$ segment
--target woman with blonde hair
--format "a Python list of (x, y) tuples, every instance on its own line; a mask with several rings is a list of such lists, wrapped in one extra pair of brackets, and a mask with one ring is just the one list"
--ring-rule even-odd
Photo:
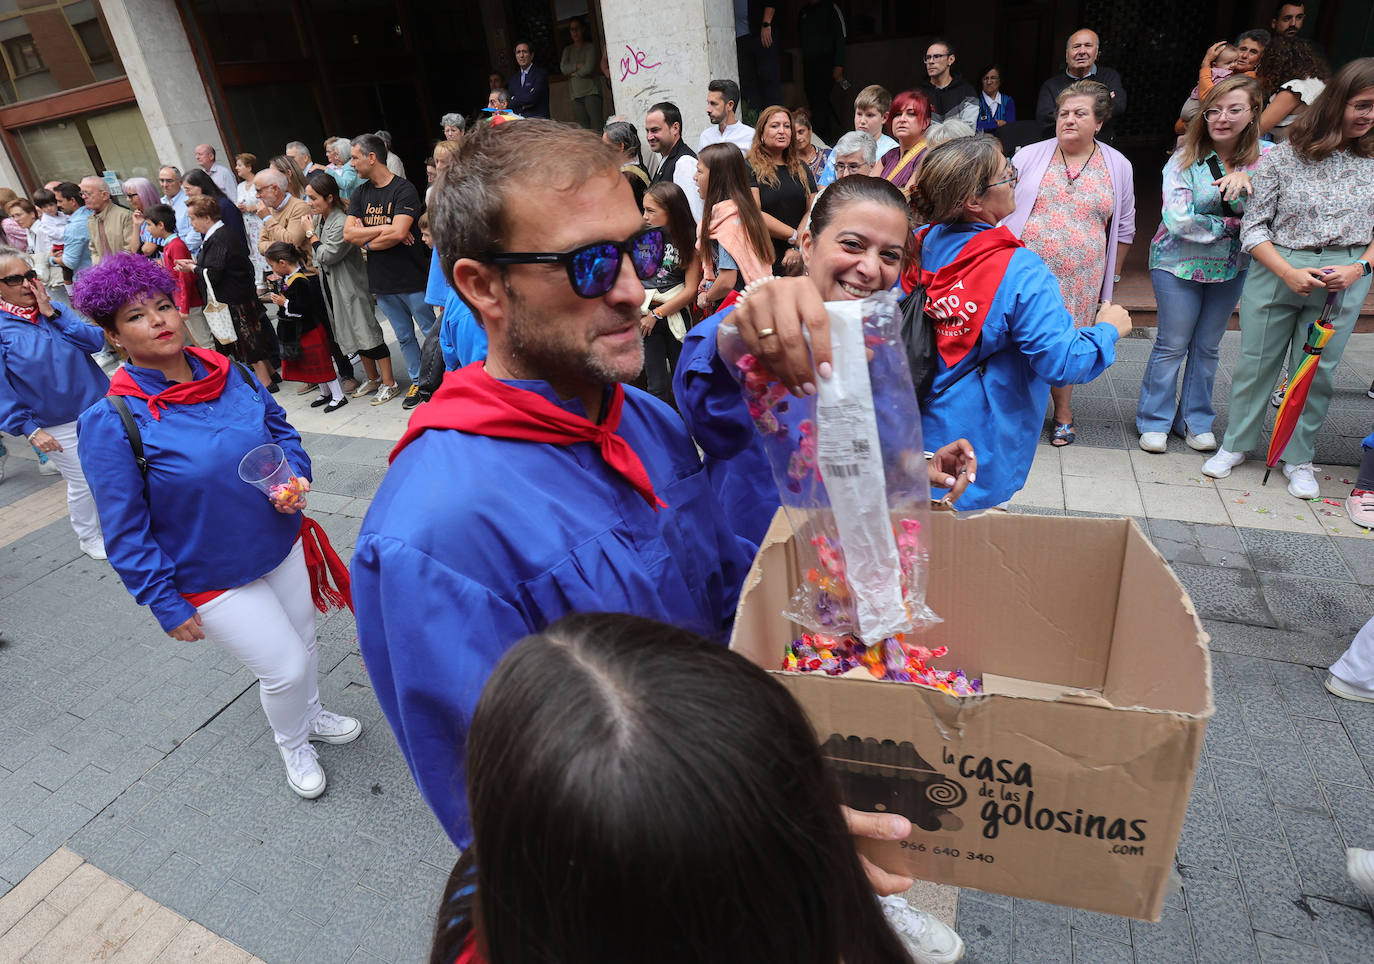
[[(1240, 250), (1240, 225), (1250, 187), (1250, 176), (1263, 152), (1259, 139), (1260, 87), (1253, 78), (1234, 74), (1210, 88), (1186, 129), (1183, 145), (1164, 166), (1162, 222), (1150, 246), (1149, 268), (1158, 306), (1158, 329), (1141, 387), (1136, 422), (1143, 451), (1165, 453), (1170, 430), (1184, 437), (1189, 447), (1201, 451), (1215, 450), (1213, 392), (1221, 339), (1244, 284), (1249, 257)], [(1187, 359), (1181, 396), (1178, 391), (1178, 374)]]
[(709, 313), (715, 311), (735, 292), (741, 291), (748, 283), (771, 274), (769, 262), (773, 252), (764, 218), (751, 188), (748, 170), (738, 148), (728, 143), (708, 145), (698, 156), (695, 183), (704, 203), (704, 213), (700, 225), (698, 249), (702, 262), (706, 288), (698, 295), (698, 305)]
[(756, 126), (754, 141), (747, 155), (753, 196), (764, 216), (764, 221), (774, 249), (773, 274), (784, 274), (801, 264), (797, 232), (805, 218), (817, 189), (816, 181), (803, 159), (794, 139), (792, 115), (788, 109), (774, 105), (761, 112)]
[(305, 199), (306, 195), (306, 184), (302, 173), (293, 161), (285, 155), (280, 155), (270, 160), (270, 167), (286, 177), (288, 184), (288, 193), (294, 197)]

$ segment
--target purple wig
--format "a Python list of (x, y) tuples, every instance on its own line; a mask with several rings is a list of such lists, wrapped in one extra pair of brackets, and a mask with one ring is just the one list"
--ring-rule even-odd
[(160, 197), (156, 188), (150, 179), (143, 177), (133, 177), (123, 182), (122, 186), (125, 193), (131, 200), (135, 195), (139, 198), (142, 208), (145, 212), (152, 206), (160, 203)]
[(144, 257), (126, 252), (110, 254), (98, 264), (82, 271), (77, 275), (72, 291), (72, 306), (106, 330), (113, 332), (115, 315), (125, 305), (143, 296), (154, 294), (172, 295), (177, 287), (176, 280), (168, 270)]

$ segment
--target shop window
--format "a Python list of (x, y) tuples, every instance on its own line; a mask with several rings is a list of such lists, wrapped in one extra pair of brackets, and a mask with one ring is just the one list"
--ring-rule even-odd
[(27, 34), (4, 41), (5, 52), (8, 59), (13, 79), (18, 80), (41, 73), (47, 69), (31, 35)]

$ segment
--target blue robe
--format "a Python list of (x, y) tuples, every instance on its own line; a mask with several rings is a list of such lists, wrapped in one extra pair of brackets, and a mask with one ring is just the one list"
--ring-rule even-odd
[[(922, 419), (924, 445), (932, 451), (963, 436), (971, 441), (977, 457), (977, 481), (966, 490), (957, 505), (961, 511), (997, 506), (1011, 499), (1024, 484), (1035, 455), (1051, 386), (1059, 387), (1091, 381), (1113, 363), (1118, 333), (1108, 322), (1076, 330), (1056, 280), (1037, 254), (1025, 248), (1014, 251), (1005, 275), (987, 311), (980, 343), (951, 369), (940, 357), (931, 390), (932, 400)], [(922, 246), (922, 269), (935, 271), (952, 261), (976, 232), (991, 228), (988, 224), (933, 225)], [(970, 370), (987, 363), (983, 374)]]
[(105, 347), (104, 332), (68, 306), (53, 303), (54, 317), (50, 320), (38, 317), (33, 323), (0, 310), (0, 431), (19, 437), (28, 436), (38, 429), (62, 425), (76, 420), (87, 407), (104, 396), (109, 386), (109, 378), (90, 356)]
[[(627, 387), (619, 432), (640, 457), (657, 494), (668, 506), (656, 512), (587, 442), (561, 446), (442, 430), (427, 430), (397, 455), (364, 520), (350, 568), (361, 652), (376, 695), (421, 792), (457, 847), (471, 842), (464, 778), (465, 739), (480, 693), (493, 669), (512, 644), (573, 611), (620, 611), (661, 620), (725, 642), (753, 547), (739, 541), (725, 524), (693, 444), (672, 409), (643, 392)], [(514, 384), (581, 416), (585, 413), (579, 400), (560, 401), (545, 382), (517, 380)]]
[[(109, 561), (137, 602), (150, 608), (165, 632), (175, 628), (195, 614), (196, 608), (180, 594), (237, 588), (271, 572), (288, 556), (301, 527), (299, 515), (278, 513), (263, 492), (238, 478), (239, 460), (258, 444), (278, 443), (297, 475), (310, 479), (312, 465), (283, 409), (255, 378), (251, 388), (236, 368), (230, 368), (220, 397), (208, 402), (169, 405), (155, 421), (144, 400), (125, 398), (141, 435), (148, 466), (147, 478), (141, 477), (124, 424), (110, 401), (102, 397), (78, 419), (79, 457), (96, 502)], [(125, 370), (146, 393), (155, 394), (171, 384), (161, 372), (125, 364)], [(205, 368), (199, 359), (188, 356), (195, 378), (204, 378)]]
[(709, 479), (733, 532), (756, 545), (760, 544), (781, 501), (763, 445), (741, 393), (741, 389), (717, 351), (717, 332), (722, 321), (735, 309), (732, 305), (697, 324), (685, 336), (673, 381), (674, 395), (683, 419), (703, 453)]

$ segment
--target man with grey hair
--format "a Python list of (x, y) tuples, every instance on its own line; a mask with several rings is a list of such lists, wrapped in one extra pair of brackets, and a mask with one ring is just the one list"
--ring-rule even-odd
[(112, 253), (133, 250), (131, 242), (133, 220), (129, 210), (113, 202), (106, 182), (100, 177), (93, 175), (83, 178), (80, 184), (83, 201), (91, 213), (88, 225), (91, 251), (91, 264), (98, 264)]
[(177, 235), (187, 246), (193, 257), (197, 254), (202, 242), (202, 236), (191, 225), (187, 208), (187, 197), (182, 186), (182, 172), (177, 166), (167, 165), (159, 169), (157, 181), (162, 192), (161, 202), (171, 207), (175, 214)]
[(398, 177), (406, 178), (404, 163), (392, 149), (392, 134), (385, 129), (376, 131), (375, 136), (379, 138), (385, 146), (387, 153), (385, 160), (385, 167)]
[(237, 182), (232, 172), (225, 166), (216, 162), (216, 152), (214, 147), (208, 144), (200, 144), (195, 149), (195, 159), (200, 168), (206, 172), (226, 196), (232, 199), (237, 195)]
[(284, 174), (268, 166), (253, 177), (258, 199), (257, 215), (263, 220), (258, 247), (264, 256), (273, 243), (283, 241), (291, 244), (300, 253), (302, 269), (309, 275), (315, 274), (312, 245), (305, 229), (306, 220), (312, 216), (307, 201), (289, 195), (289, 184)]
[(1066, 70), (1051, 77), (1042, 84), (1037, 98), (1036, 119), (1047, 128), (1046, 136), (1053, 136), (1058, 96), (1066, 87), (1078, 80), (1089, 78), (1101, 83), (1109, 89), (1112, 100), (1112, 117), (1106, 120), (1097, 138), (1106, 144), (1112, 141), (1113, 120), (1126, 112), (1127, 96), (1119, 74), (1112, 68), (1098, 64), (1099, 38), (1093, 30), (1084, 28), (1074, 32), (1066, 43)]
[(323, 170), (322, 166), (313, 162), (309, 148), (301, 141), (292, 141), (286, 145), (285, 154), (296, 166), (301, 173), (303, 177), (307, 177), (316, 170)]

